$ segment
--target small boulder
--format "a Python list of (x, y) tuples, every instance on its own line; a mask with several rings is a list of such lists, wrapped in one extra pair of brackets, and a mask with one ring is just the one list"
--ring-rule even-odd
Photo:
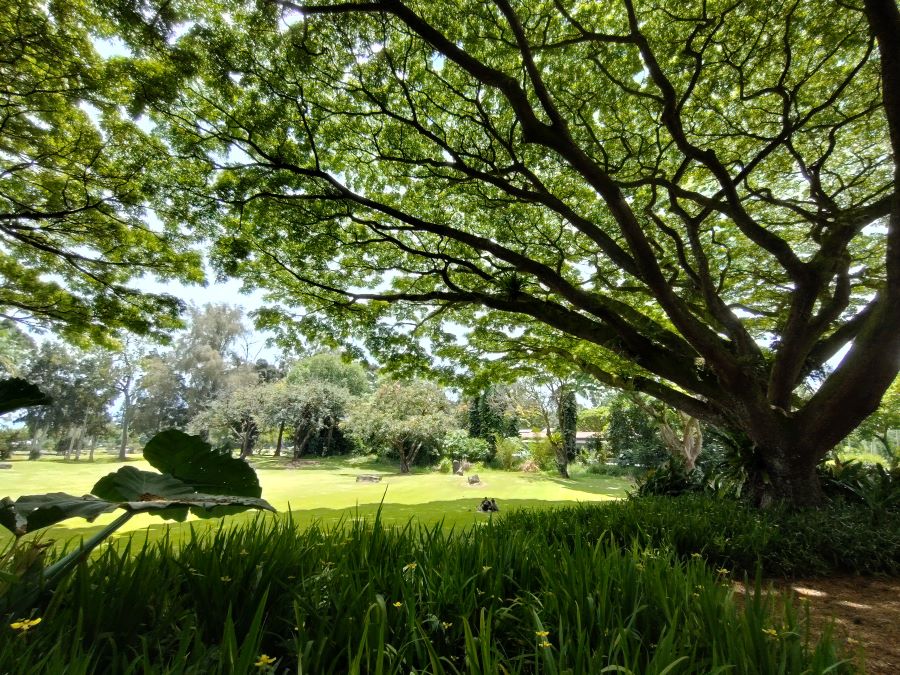
[(0, 469), (12, 469), (13, 465), (11, 463), (1, 462), (0, 463)]
[(479, 476), (476, 474), (473, 475), (468, 477), (468, 483), (471, 485), (476, 485), (481, 483)]

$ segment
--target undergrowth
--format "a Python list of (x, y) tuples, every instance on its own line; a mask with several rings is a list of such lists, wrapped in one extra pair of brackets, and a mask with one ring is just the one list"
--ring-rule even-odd
[[(651, 531), (612, 535), (604, 528), (589, 536), (596, 524), (589, 509), (563, 509), (546, 514), (516, 514), (505, 521), (459, 531), (411, 524), (402, 529), (350, 521), (332, 530), (314, 526), (299, 532), (288, 518), (198, 534), (177, 545), (168, 539), (141, 545), (136, 537), (121, 546), (110, 546), (76, 571), (32, 616), (42, 622), (18, 634), (6, 623), (0, 653), (1, 673), (244, 673), (249, 672), (358, 673), (694, 673), (733, 672), (750, 673), (851, 672), (827, 634), (818, 644), (810, 641), (804, 620), (758, 591), (740, 607), (731, 599), (731, 572), (655, 543)], [(278, 660), (266, 666), (262, 654)]]

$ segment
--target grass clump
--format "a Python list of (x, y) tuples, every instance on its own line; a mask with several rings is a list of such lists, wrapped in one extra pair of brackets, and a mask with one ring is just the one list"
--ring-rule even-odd
[(729, 572), (710, 567), (699, 556), (682, 557), (637, 535), (623, 549), (620, 533), (585, 536), (594, 524), (585, 508), (513, 516), (506, 521), (451, 531), (439, 525), (390, 528), (381, 523), (348, 522), (332, 528), (315, 526), (299, 531), (290, 520), (262, 520), (238, 527), (199, 532), (176, 547), (170, 539), (111, 546), (77, 570), (31, 618), (42, 618), (34, 628), (18, 635), (6, 623), (0, 649), (0, 673), (222, 673), (271, 672), (346, 673), (497, 673), (617, 672), (654, 673), (739, 672), (743, 673), (850, 672), (827, 635), (815, 644), (790, 606), (776, 607), (759, 589), (740, 605), (733, 601)]

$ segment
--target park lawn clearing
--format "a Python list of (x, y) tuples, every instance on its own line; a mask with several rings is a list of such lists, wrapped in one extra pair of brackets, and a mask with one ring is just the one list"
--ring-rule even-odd
[[(498, 501), (502, 513), (518, 508), (547, 508), (565, 503), (605, 501), (624, 497), (632, 482), (620, 477), (585, 475), (567, 480), (546, 473), (528, 473), (478, 469), (481, 485), (469, 485), (468, 476), (456, 476), (423, 469), (401, 476), (395, 466), (363, 457), (317, 458), (293, 462), (288, 458), (261, 456), (251, 460), (259, 478), (264, 498), (283, 514), (288, 513), (301, 528), (315, 522), (331, 524), (358, 517), (372, 519), (380, 506), (382, 522), (403, 525), (412, 518), (425, 523), (444, 521), (447, 525), (462, 527), (491, 517), (474, 510), (483, 497), (492, 497)], [(67, 461), (54, 457), (29, 462), (24, 456), (12, 458), (13, 468), (0, 473), (0, 497), (62, 491), (75, 495), (86, 494), (98, 479), (122, 466), (114, 458), (103, 456), (97, 462)], [(114, 513), (98, 517), (92, 524), (77, 518), (45, 530), (39, 536), (64, 544), (88, 536), (115, 518)], [(114, 537), (120, 538), (136, 531), (145, 531), (150, 539), (186, 531), (187, 525), (163, 521), (150, 515), (141, 514), (132, 518)], [(188, 523), (196, 527), (219, 527), (219, 519), (199, 521), (192, 516)], [(140, 458), (130, 458), (126, 463), (139, 469), (150, 469), (149, 464)], [(359, 474), (381, 476), (380, 483), (356, 482)], [(225, 523), (243, 522), (255, 517), (249, 513), (226, 518)], [(5, 532), (0, 538), (0, 544), (11, 540)]]

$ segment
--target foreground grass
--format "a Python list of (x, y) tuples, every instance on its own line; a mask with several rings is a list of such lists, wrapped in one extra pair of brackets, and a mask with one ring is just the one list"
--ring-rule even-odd
[[(304, 462), (295, 467), (285, 458), (259, 457), (252, 460), (266, 499), (281, 512), (293, 511), (294, 522), (304, 526), (317, 522), (328, 524), (354, 517), (372, 518), (382, 502), (382, 520), (387, 523), (406, 523), (411, 517), (426, 524), (443, 521), (451, 525), (468, 525), (484, 520), (484, 515), (475, 513), (474, 509), (482, 497), (489, 496), (498, 500), (504, 512), (523, 507), (542, 509), (562, 503), (603, 501), (623, 497), (631, 482), (621, 478), (586, 475), (567, 480), (545, 474), (532, 474), (478, 469), (482, 485), (469, 486), (467, 478), (421, 470), (411, 475), (398, 475), (396, 465), (380, 463), (367, 458), (332, 458)], [(0, 473), (0, 497), (60, 491), (78, 495), (88, 492), (99, 478), (122, 465), (103, 454), (95, 463), (48, 458), (33, 463), (19, 456), (13, 460), (13, 469)], [(92, 526), (77, 518), (47, 530), (42, 536), (63, 543), (89, 535), (114, 518), (115, 513), (98, 518)], [(143, 514), (130, 519), (119, 538), (129, 531), (146, 530), (152, 540), (164, 535), (168, 528), (158, 518)], [(357, 483), (358, 474), (375, 474), (382, 477), (381, 483)], [(130, 458), (129, 464), (142, 469), (151, 469), (142, 459)], [(254, 516), (247, 513), (228, 522), (248, 522)], [(185, 526), (173, 525), (174, 534), (187, 532)], [(12, 539), (5, 532), (0, 535), (0, 545)]]
[[(810, 642), (805, 624), (787, 608), (777, 608), (759, 591), (739, 606), (732, 597), (730, 573), (709, 567), (700, 556), (678, 556), (669, 550), (640, 545), (622, 546), (608, 535), (574, 537), (556, 512), (545, 512), (517, 522), (484, 520), (481, 526), (456, 529), (412, 523), (400, 528), (354, 521), (332, 528), (316, 525), (302, 529), (288, 520), (257, 520), (243, 526), (200, 530), (176, 547), (171, 538), (108, 548), (83, 567), (31, 615), (43, 619), (35, 628), (17, 635), (6, 625), (0, 627), (0, 673), (234, 673), (267, 672), (255, 666), (263, 653), (278, 660), (269, 672), (340, 673), (670, 673), (804, 673), (849, 672), (827, 635), (818, 643)], [(563, 537), (547, 536), (561, 526)]]

